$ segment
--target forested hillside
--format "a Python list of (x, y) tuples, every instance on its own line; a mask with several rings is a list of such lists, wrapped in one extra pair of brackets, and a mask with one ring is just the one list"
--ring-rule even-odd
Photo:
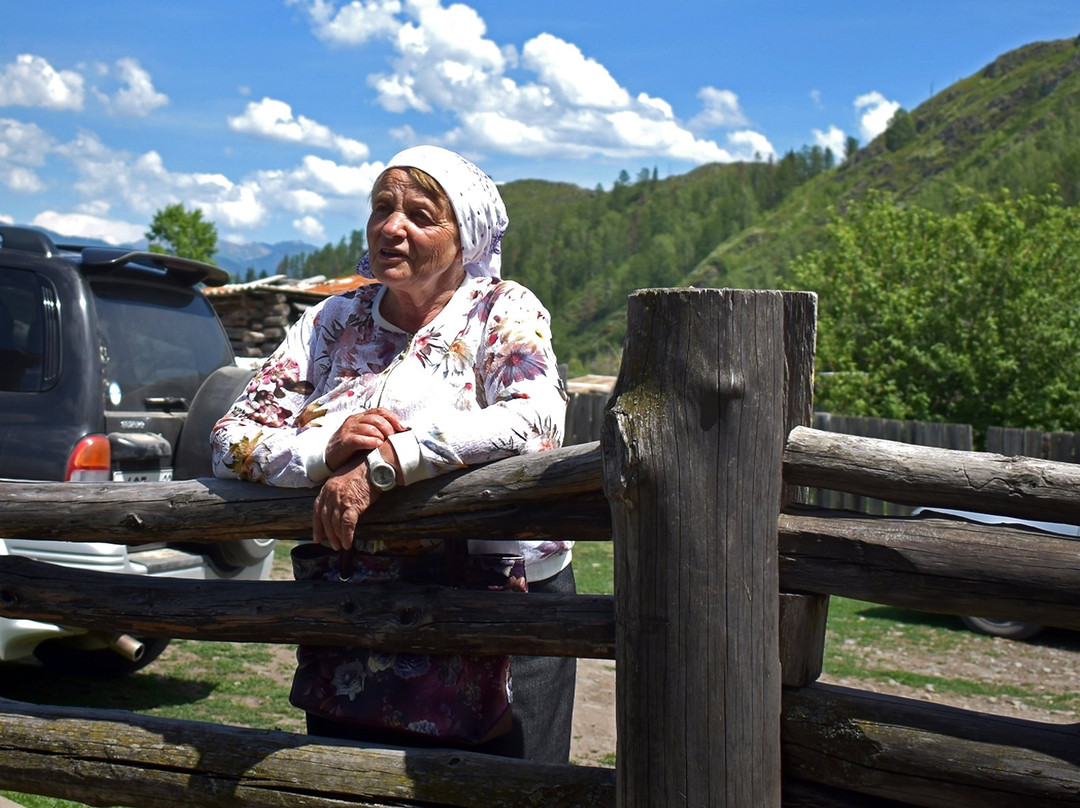
[(611, 191), (586, 191), (573, 186), (534, 181), (508, 183), (502, 189), (512, 223), (503, 243), (504, 275), (524, 283), (539, 295), (552, 313), (556, 352), (574, 373), (613, 373), (617, 370), (623, 335), (627, 295), (634, 289), (683, 285), (688, 274), (723, 240), (746, 229), (794, 189), (831, 164), (831, 156), (816, 148), (789, 154), (777, 164), (758, 163), (705, 166), (685, 175), (658, 181), (645, 169), (633, 183), (624, 174)]
[[(529, 284), (544, 290), (554, 306), (558, 351), (574, 370), (613, 373), (624, 330), (625, 296), (641, 286), (685, 285), (771, 289), (783, 285), (788, 265), (797, 256), (821, 244), (831, 211), (874, 190), (890, 192), (898, 202), (949, 213), (960, 204), (957, 188), (995, 194), (1007, 189), (1015, 196), (1057, 188), (1065, 205), (1080, 203), (1080, 48), (1074, 39), (1032, 44), (997, 58), (977, 73), (943, 90), (912, 111), (898, 114), (887, 132), (837, 166), (826, 170), (806, 149), (773, 165), (711, 166), (658, 183), (643, 181), (596, 196), (591, 218), (577, 214), (582, 200), (526, 205), (507, 185), (507, 197), (514, 200), (514, 227), (529, 234), (507, 266)], [(539, 217), (551, 221), (549, 232), (534, 220)], [(549, 283), (542, 280), (548, 271), (557, 278)]]
[[(874, 190), (892, 193), (896, 201), (949, 214), (960, 204), (957, 188), (995, 194), (1006, 188), (1015, 195), (1043, 192), (1055, 185), (1067, 206), (1080, 202), (1080, 49), (1072, 39), (1031, 45), (998, 57), (979, 72), (939, 92), (913, 110), (898, 113), (887, 132), (840, 162), (841, 156), (806, 147), (774, 162), (704, 166), (688, 174), (659, 180), (648, 166), (640, 169), (633, 181), (625, 170), (610, 191), (532, 180), (502, 185), (512, 225), (504, 241), (504, 274), (533, 288), (552, 311), (557, 352), (573, 373), (616, 373), (625, 327), (626, 296), (636, 288), (685, 285), (773, 288), (783, 285), (791, 260), (824, 243), (825, 225), (834, 211)], [(359, 231), (347, 242), (324, 248), (325, 257), (348, 272), (363, 241)], [(312, 255), (289, 269), (289, 274), (340, 274), (317, 266)]]
[(874, 190), (889, 191), (900, 201), (947, 213), (954, 206), (958, 187), (992, 194), (1008, 188), (1014, 195), (1044, 192), (1055, 183), (1067, 205), (1080, 202), (1080, 48), (1076, 39), (1032, 44), (997, 58), (979, 72), (939, 92), (904, 117), (903, 124), (914, 124), (906, 135), (891, 137), (891, 131), (881, 135), (828, 175), (802, 186), (759, 223), (720, 244), (686, 280), (701, 286), (771, 287), (778, 281), (791, 259), (820, 242), (830, 209)]

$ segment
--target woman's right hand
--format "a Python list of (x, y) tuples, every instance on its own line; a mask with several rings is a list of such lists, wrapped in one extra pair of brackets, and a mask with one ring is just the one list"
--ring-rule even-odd
[(359, 458), (347, 463), (337, 471), (325, 482), (315, 500), (313, 512), (313, 539), (316, 543), (326, 545), (337, 551), (352, 547), (357, 523), (360, 517), (371, 505), (380, 493), (370, 482), (368, 474), (368, 465), (365, 458)]
[(383, 408), (374, 408), (347, 418), (331, 438), (325, 450), (325, 462), (332, 471), (337, 471), (357, 455), (364, 454), (380, 446), (389, 436), (408, 429), (398, 416), (391, 411)]

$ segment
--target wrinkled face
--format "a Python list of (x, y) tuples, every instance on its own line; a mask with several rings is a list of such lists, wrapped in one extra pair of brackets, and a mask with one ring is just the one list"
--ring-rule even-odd
[(444, 194), (426, 189), (405, 170), (395, 168), (386, 172), (377, 184), (372, 196), (372, 211), (367, 224), (367, 237), (371, 270), (376, 279), (392, 288), (414, 293), (457, 287), (463, 273), (459, 233), (452, 209)]

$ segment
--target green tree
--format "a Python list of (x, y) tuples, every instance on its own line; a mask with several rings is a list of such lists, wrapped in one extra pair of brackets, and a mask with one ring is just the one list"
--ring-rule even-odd
[(848, 136), (845, 141), (844, 160), (849, 162), (859, 150), (859, 140), (853, 136)]
[(887, 150), (895, 152), (915, 139), (917, 132), (915, 123), (911, 115), (901, 107), (891, 117), (885, 132), (885, 142)]
[(145, 236), (149, 242), (149, 249), (153, 252), (170, 254), (207, 262), (213, 263), (212, 257), (217, 252), (217, 227), (211, 222), (203, 219), (202, 212), (197, 209), (187, 211), (182, 204), (178, 203), (166, 207), (157, 211)]
[(1042, 196), (960, 197), (953, 216), (899, 205), (892, 197), (875, 192), (827, 225), (829, 247), (800, 256), (792, 264), (793, 287), (818, 292), (820, 310), (817, 407), (845, 414), (971, 423), (979, 440), (990, 425), (1063, 430), (1080, 430), (1080, 209), (1062, 206), (1056, 192)]

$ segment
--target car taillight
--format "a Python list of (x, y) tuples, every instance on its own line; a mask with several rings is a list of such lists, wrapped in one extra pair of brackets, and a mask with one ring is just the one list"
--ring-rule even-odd
[(111, 480), (111, 454), (109, 441), (107, 435), (93, 434), (85, 437), (76, 444), (69, 457), (65, 477), (66, 481), (92, 481), (96, 482), (107, 481)]

